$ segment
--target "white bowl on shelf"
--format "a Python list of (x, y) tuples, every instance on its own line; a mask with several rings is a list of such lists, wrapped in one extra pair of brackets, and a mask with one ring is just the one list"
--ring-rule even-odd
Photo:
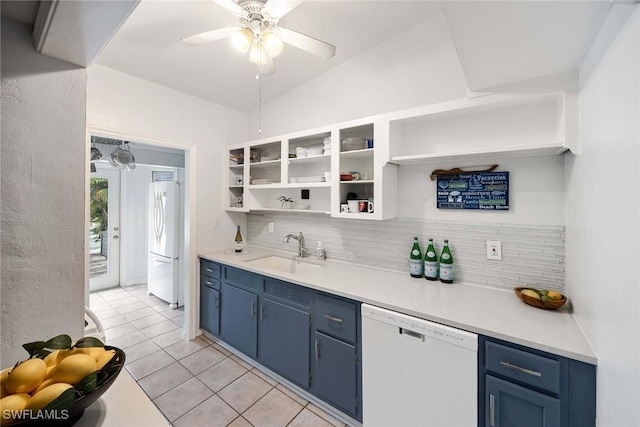
[(315, 156), (322, 155), (323, 153), (323, 147), (311, 147), (306, 149), (307, 156)]
[(365, 139), (363, 138), (347, 138), (342, 141), (342, 146), (344, 151), (348, 151), (364, 149), (365, 148), (367, 143)]

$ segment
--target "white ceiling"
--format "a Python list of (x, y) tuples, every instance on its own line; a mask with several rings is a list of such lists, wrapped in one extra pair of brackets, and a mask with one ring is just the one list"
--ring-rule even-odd
[[(251, 111), (257, 107), (258, 95), (255, 65), (246, 60), (246, 55), (235, 51), (226, 39), (195, 48), (183, 45), (180, 38), (209, 30), (238, 24), (233, 15), (210, 0), (198, 1), (165, 1), (143, 0), (96, 60), (99, 64), (242, 111)], [(424, 1), (306, 0), (280, 20), (281, 25), (336, 45), (337, 51), (335, 57), (325, 60), (291, 46), (286, 46), (282, 54), (274, 60), (276, 72), (262, 79), (262, 100), (267, 102), (428, 18), (441, 12), (438, 2)]]
[(442, 9), (470, 90), (479, 90), (544, 76), (563, 73), (578, 68), (611, 6), (610, 0), (580, 1), (442, 1)]

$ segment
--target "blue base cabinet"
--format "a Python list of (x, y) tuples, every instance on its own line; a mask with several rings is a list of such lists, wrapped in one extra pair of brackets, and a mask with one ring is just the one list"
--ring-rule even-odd
[(260, 305), (260, 318), (258, 342), (258, 359), (261, 363), (282, 375), (304, 389), (308, 389), (310, 385), (309, 373), (310, 373), (309, 343), (310, 335), (310, 317), (309, 313), (263, 296)]
[(326, 335), (320, 332), (315, 333), (315, 387), (316, 393), (319, 397), (353, 417), (357, 417), (358, 413), (357, 372), (357, 351), (355, 346)]
[(220, 315), (220, 265), (205, 260), (201, 260), (200, 293), (200, 327), (205, 330), (214, 335), (219, 335)]
[(489, 403), (487, 412), (485, 416), (485, 425), (498, 427), (503, 426), (531, 427), (552, 426), (561, 426), (560, 400), (500, 379), (487, 374), (486, 381), (486, 392), (485, 399)]
[(595, 427), (596, 410), (596, 366), (549, 353), (492, 338), (481, 336), (479, 340), (479, 406), (478, 426), (490, 427)]
[(362, 422), (361, 393), (361, 367), (358, 361), (361, 347), (360, 303), (240, 269), (201, 259), (201, 280), (200, 310), (201, 328), (220, 337), (223, 341), (354, 419)]
[(223, 282), (222, 287), (221, 328), (221, 337), (231, 345), (252, 358), (257, 358), (257, 324), (258, 296), (252, 293)]

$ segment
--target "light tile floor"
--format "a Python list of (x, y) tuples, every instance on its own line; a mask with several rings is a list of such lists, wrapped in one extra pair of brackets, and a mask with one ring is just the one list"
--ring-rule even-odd
[(189, 342), (183, 338), (184, 310), (170, 310), (168, 304), (153, 296), (147, 296), (146, 284), (124, 288), (118, 287), (90, 294), (90, 307), (97, 314), (104, 326), (108, 344), (124, 349), (126, 356), (126, 368), (169, 421), (176, 427), (225, 426), (239, 427), (248, 426), (305, 426), (316, 427), (345, 426), (342, 422), (204, 336)]

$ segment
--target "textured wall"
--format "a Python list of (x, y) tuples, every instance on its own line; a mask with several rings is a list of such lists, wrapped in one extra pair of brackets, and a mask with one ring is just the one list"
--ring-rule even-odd
[(67, 63), (37, 54), (33, 47), (30, 29), (14, 22), (2, 19), (1, 38), (2, 69), (1, 168), (1, 322), (0, 367), (6, 367), (27, 356), (20, 344), (34, 340), (45, 339), (65, 332), (75, 338), (81, 337), (84, 326), (84, 258), (85, 124), (86, 70)]
[[(328, 259), (335, 259), (368, 266), (408, 272), (408, 257), (414, 236), (419, 236), (423, 252), (429, 237), (433, 237), (438, 253), (441, 253), (443, 239), (449, 239), (456, 271), (456, 281), (500, 288), (511, 288), (525, 284), (564, 291), (565, 278), (564, 227), (560, 226), (531, 224), (506, 224), (402, 218), (383, 221), (375, 221), (340, 219), (319, 214), (270, 213), (268, 214), (248, 214), (247, 240), (252, 245), (297, 252), (297, 242), (283, 243), (283, 238), (286, 234), (303, 232), (307, 247), (312, 252), (320, 239), (326, 249)], [(486, 260), (486, 243), (488, 239), (502, 241), (503, 261)], [(275, 222), (275, 233), (268, 234), (268, 224), (271, 220)]]
[[(640, 244), (640, 86), (640, 5), (614, 4), (587, 56), (580, 71), (580, 155), (567, 157), (566, 181), (567, 287), (574, 300), (575, 317), (598, 357), (597, 384), (597, 417), (599, 426), (640, 426), (640, 407), (637, 400), (640, 394)], [(607, 202), (599, 200), (599, 195), (606, 197)]]

